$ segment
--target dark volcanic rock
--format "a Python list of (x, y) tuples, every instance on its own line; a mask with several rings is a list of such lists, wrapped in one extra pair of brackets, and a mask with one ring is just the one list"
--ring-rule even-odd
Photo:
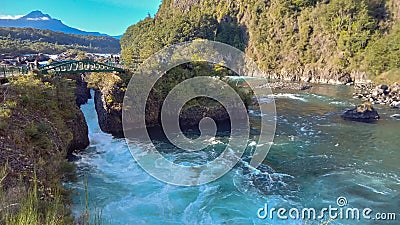
[(380, 117), (377, 111), (369, 104), (365, 103), (365, 104), (360, 105), (353, 109), (347, 110), (341, 117), (345, 119), (350, 120), (364, 122), (371, 122), (380, 119)]
[(382, 84), (379, 88), (385, 91), (389, 89), (388, 85), (383, 84), (383, 86)]
[(101, 130), (106, 133), (112, 134), (116, 136), (122, 136), (123, 134), (122, 119), (122, 107), (116, 107), (107, 103), (106, 99), (101, 91), (97, 90), (96, 89), (94, 99), (95, 103), (95, 107), (98, 117), (99, 125)]
[(76, 82), (76, 90), (75, 88), (76, 102), (77, 106), (81, 107), (79, 106), (86, 104), (88, 101), (88, 99), (91, 99), (90, 89), (88, 88), (88, 84), (81, 79), (78, 79)]
[[(111, 134), (118, 137), (122, 137), (124, 134), (122, 122), (122, 104), (120, 103), (122, 99), (112, 103), (107, 101), (107, 97), (100, 91), (96, 89), (94, 99), (100, 127), (103, 132)], [(231, 120), (227, 112), (223, 106), (215, 106), (209, 107), (198, 105), (196, 105), (181, 111), (179, 117), (179, 124), (182, 130), (188, 130), (197, 129), (201, 120), (206, 117), (212, 118), (215, 122), (218, 128), (223, 127)], [(142, 118), (134, 118), (128, 119), (128, 122), (125, 127), (129, 127), (133, 130), (146, 127), (147, 128), (159, 128), (162, 126), (160, 117), (161, 111), (161, 102), (152, 99), (151, 101), (147, 102), (145, 123), (138, 121)], [(113, 98), (119, 98), (117, 95), (123, 96), (125, 93), (113, 90)], [(166, 123), (175, 121), (165, 121)]]
[(76, 117), (74, 120), (67, 122), (68, 127), (69, 127), (73, 134), (73, 138), (68, 147), (68, 154), (70, 154), (75, 151), (83, 150), (89, 146), (90, 142), (89, 141), (88, 132), (88, 128), (83, 112), (77, 108), (76, 112), (77, 111)]
[(230, 120), (229, 114), (227, 112), (222, 106), (220, 107), (209, 107), (201, 106), (197, 105), (199, 106), (195, 106), (188, 108), (188, 109), (181, 112), (180, 117), (180, 125), (182, 129), (189, 128), (198, 127), (199, 123), (203, 118), (208, 117), (213, 119), (217, 124), (217, 126), (222, 123), (229, 122)]
[(75, 151), (83, 150), (89, 146), (88, 128), (83, 112), (79, 108), (81, 105), (86, 104), (91, 97), (90, 93), (90, 89), (88, 89), (87, 84), (84, 80), (84, 76), (82, 75), (70, 74), (65, 76), (66, 78), (74, 80), (76, 84), (75, 92), (76, 102), (76, 106), (78, 107), (75, 119), (67, 122), (68, 126), (73, 134), (73, 138), (68, 147), (68, 155)]

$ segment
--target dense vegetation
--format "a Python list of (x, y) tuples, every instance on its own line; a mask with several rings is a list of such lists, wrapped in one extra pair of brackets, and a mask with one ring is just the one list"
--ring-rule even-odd
[[(167, 96), (179, 83), (191, 78), (203, 76), (211, 76), (226, 82), (238, 93), (247, 108), (252, 102), (252, 94), (245, 91), (240, 88), (232, 81), (226, 78), (226, 76), (234, 76), (238, 74), (218, 64), (214, 65), (203, 62), (193, 62), (191, 63), (187, 63), (174, 68), (169, 71), (156, 82), (149, 96), (148, 102), (153, 103), (159, 101), (158, 103), (160, 107)], [(215, 101), (208, 98), (196, 98), (187, 102), (184, 106), (182, 110), (186, 110), (194, 106), (218, 107), (221, 105)], [(184, 90), (184, 92), (180, 92), (180, 97), (185, 98), (185, 96), (192, 96), (199, 91), (198, 83), (190, 88)], [(208, 85), (215, 88), (215, 84), (211, 82), (206, 85)], [(219, 94), (223, 96), (226, 90), (221, 90)], [(226, 92), (227, 96), (229, 96), (229, 92)]]
[(116, 53), (120, 52), (120, 45), (118, 40), (110, 37), (89, 36), (68, 34), (46, 30), (41, 30), (30, 28), (0, 28), (0, 53), (21, 54), (43, 53), (54, 54), (58, 54), (64, 52), (69, 49), (74, 49), (94, 53)]
[(61, 181), (68, 176), (74, 176), (74, 167), (66, 160), (67, 150), (73, 137), (71, 122), (75, 120), (79, 109), (75, 104), (74, 82), (58, 78), (50, 79), (46, 82), (32, 76), (21, 76), (7, 85), (0, 86), (0, 224), (73, 224), (69, 216), (68, 201), (68, 194), (61, 185)]
[(128, 62), (134, 62), (137, 58), (143, 59), (165, 46), (179, 42), (202, 38), (224, 42), (243, 50), (258, 63), (260, 68), (270, 74), (289, 74), (300, 76), (314, 73), (318, 76), (329, 76), (329, 74), (366, 73), (373, 78), (384, 72), (394, 70), (400, 66), (399, 48), (400, 38), (400, 3), (395, 0), (274, 0), (267, 1), (261, 0), (220, 1), (208, 0), (164, 0), (155, 18), (148, 18), (128, 28), (121, 40), (123, 59)]

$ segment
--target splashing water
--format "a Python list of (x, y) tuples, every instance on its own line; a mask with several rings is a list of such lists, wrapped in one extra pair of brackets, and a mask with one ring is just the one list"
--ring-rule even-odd
[[(317, 86), (306, 92), (277, 93), (278, 126), (274, 144), (264, 164), (256, 169), (250, 167), (246, 158), (240, 161), (232, 171), (214, 182), (198, 187), (177, 187), (160, 182), (149, 175), (135, 162), (124, 140), (115, 138), (100, 131), (94, 106), (93, 100), (82, 107), (89, 126), (91, 145), (86, 151), (77, 154), (78, 182), (66, 185), (75, 189), (73, 213), (77, 216), (85, 209), (83, 179), (87, 177), (90, 209), (101, 209), (103, 221), (107, 224), (312, 224), (313, 221), (301, 220), (281, 220), (277, 218), (262, 220), (257, 217), (257, 211), (267, 203), (271, 207), (299, 208), (308, 207), (322, 208), (331, 205), (336, 206), (336, 199), (340, 196), (346, 196), (351, 207), (370, 208), (377, 212), (397, 212), (400, 206), (400, 170), (397, 163), (400, 157), (398, 132), (400, 128), (400, 121), (389, 116), (397, 113), (387, 108), (378, 108), (383, 119), (373, 125), (340, 120), (339, 115), (345, 108), (357, 104), (348, 97), (351, 90), (347, 87)], [(194, 158), (205, 161), (217, 154), (222, 146), (218, 139), (210, 139), (211, 149), (207, 152), (197, 152), (196, 156), (165, 146), (166, 157), (170, 160), (181, 162), (188, 161)], [(335, 220), (330, 224), (360, 224), (359, 220)], [(362, 224), (387, 224), (382, 221), (361, 221)], [(132, 143), (139, 150), (147, 147), (138, 143)], [(248, 152), (254, 147), (253, 140), (249, 140)]]

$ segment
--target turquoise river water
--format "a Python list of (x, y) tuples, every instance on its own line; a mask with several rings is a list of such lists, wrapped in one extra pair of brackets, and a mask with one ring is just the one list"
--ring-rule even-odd
[[(375, 123), (362, 123), (342, 120), (339, 115), (347, 108), (361, 102), (351, 98), (351, 87), (341, 86), (316, 85), (309, 91), (294, 91), (274, 92), (277, 110), (277, 129), (274, 143), (263, 166), (256, 170), (248, 167), (245, 161), (241, 161), (226, 175), (214, 182), (198, 187), (177, 187), (160, 182), (141, 169), (133, 158), (124, 140), (101, 132), (92, 100), (82, 108), (89, 126), (91, 144), (87, 151), (77, 154), (78, 182), (67, 184), (75, 190), (73, 210), (77, 218), (85, 209), (85, 195), (84, 180), (87, 179), (88, 186), (89, 206), (92, 212), (101, 211), (103, 224), (239, 224), (325, 224), (400, 224), (400, 120), (390, 116), (400, 112), (385, 106), (376, 106), (383, 119)], [(366, 208), (371, 208), (370, 218), (353, 219), (324, 217), (315, 219), (304, 217), (283, 219), (278, 218), (276, 210), (273, 217), (259, 218), (266, 210), (258, 211), (267, 204), (269, 212), (271, 208), (299, 209), (300, 216), (304, 208), (315, 208), (318, 217), (322, 208), (335, 207), (339, 209), (356, 208), (361, 211)], [(172, 148), (166, 151), (171, 158), (185, 157), (185, 154)], [(389, 220), (379, 220), (381, 214), (389, 218), (390, 213), (395, 213), (396, 218)], [(346, 198), (347, 205), (339, 207), (337, 201), (339, 197)], [(211, 146), (217, 151), (219, 143), (210, 141)], [(146, 148), (138, 143), (133, 148)]]

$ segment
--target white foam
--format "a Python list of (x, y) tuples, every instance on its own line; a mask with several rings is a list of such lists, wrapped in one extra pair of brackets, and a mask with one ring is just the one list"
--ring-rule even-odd
[(290, 99), (297, 100), (305, 102), (308, 102), (308, 100), (307, 100), (299, 95), (297, 94), (281, 93), (277, 94), (273, 94), (268, 96), (268, 97), (273, 98), (277, 98)]
[(393, 118), (400, 119), (400, 114), (395, 114), (390, 116)]
[(249, 143), (248, 146), (251, 147), (258, 145), (257, 144), (257, 142), (253, 141)]

